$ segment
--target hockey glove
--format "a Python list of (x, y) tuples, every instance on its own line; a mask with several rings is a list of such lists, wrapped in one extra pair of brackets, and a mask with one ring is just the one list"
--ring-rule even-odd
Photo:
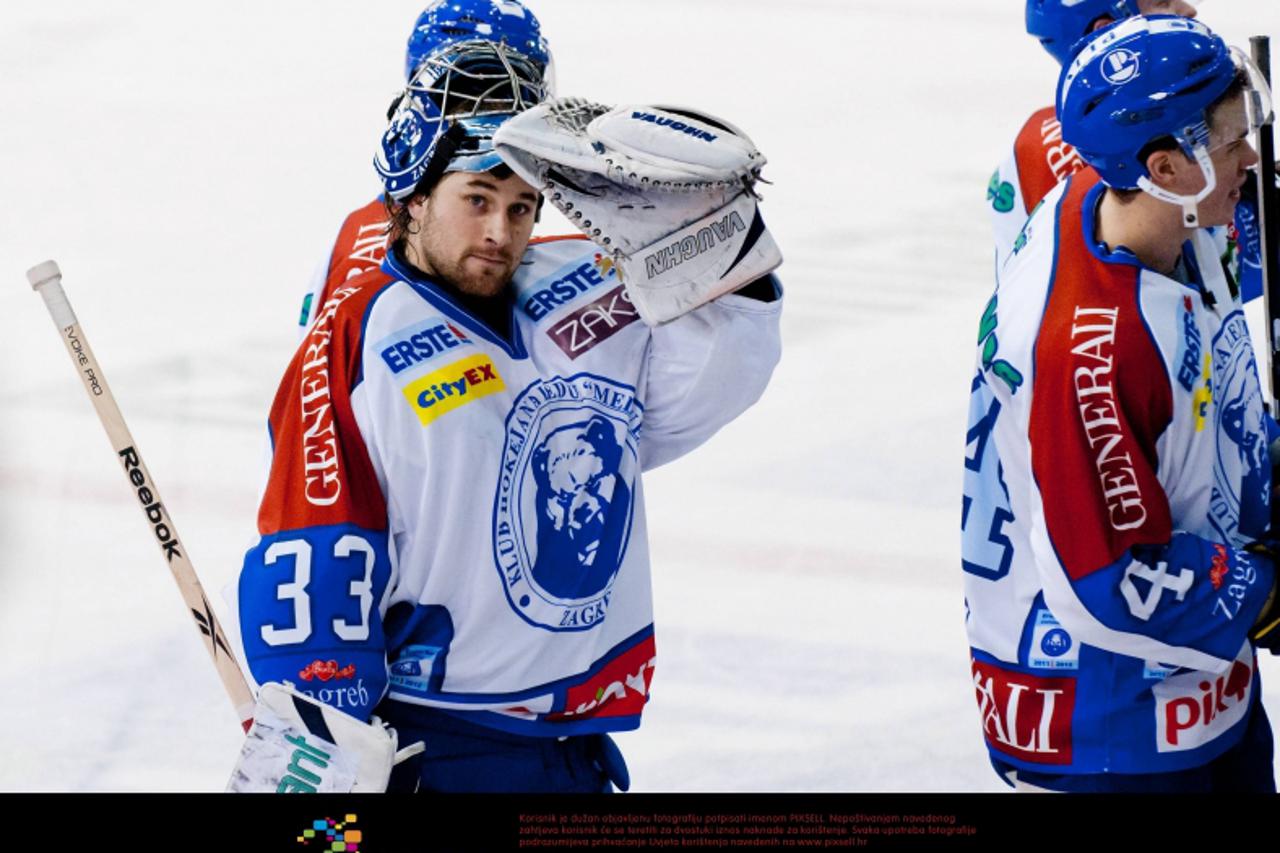
[[(1274, 583), (1271, 592), (1259, 616), (1250, 631), (1250, 639), (1259, 647), (1268, 649), (1272, 654), (1280, 654), (1280, 610), (1277, 606), (1277, 588)], [(1274, 566), (1280, 567), (1280, 554), (1277, 550), (1277, 543), (1266, 541), (1259, 541), (1248, 544), (1244, 550), (1249, 553), (1265, 557), (1270, 560)]]
[(534, 186), (611, 257), (631, 301), (646, 324), (658, 325), (766, 275), (781, 263), (782, 257), (759, 215), (754, 187), (765, 159), (745, 134), (726, 122), (703, 113), (681, 108), (640, 106), (612, 108), (573, 97), (549, 100), (505, 122), (494, 135), (495, 150), (518, 175)]
[(291, 685), (266, 682), (260, 691), (252, 724), (226, 791), (240, 793), (385, 792), (393, 765), (423, 750), (421, 742), (397, 751), (397, 734), (375, 718), (369, 724), (296, 691)]

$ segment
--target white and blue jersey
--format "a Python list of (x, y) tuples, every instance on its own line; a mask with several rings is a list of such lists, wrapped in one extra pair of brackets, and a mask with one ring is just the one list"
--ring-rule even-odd
[(730, 294), (655, 329), (640, 322), (610, 262), (587, 240), (572, 238), (531, 244), (511, 284), (510, 335), (502, 336), (474, 317), (445, 290), (389, 252), (380, 269), (334, 285), (290, 366), (271, 409), (272, 464), (258, 520), (259, 542), (247, 553), (238, 585), (242, 634), (250, 671), (259, 682), (288, 680), (321, 700), (363, 717), (382, 699), (449, 710), (480, 724), (532, 735), (566, 735), (635, 728), (648, 695), (655, 653), (642, 472), (688, 453), (752, 404), (764, 390), (779, 355), (780, 297), (769, 303)]
[(1178, 278), (1154, 272), (1124, 249), (1109, 250), (1094, 237), (1095, 210), (1105, 186), (1088, 170), (1055, 187), (1024, 226), (981, 322), (968, 430), (963, 515), (963, 561), (973, 684), (985, 740), (997, 764), (1049, 774), (1163, 773), (1204, 765), (1241, 740), (1259, 687), (1254, 649), (1246, 636), (1275, 584), (1272, 562), (1242, 550), (1268, 527), (1271, 470), (1267, 450), (1270, 428), (1238, 292), (1229, 283), (1212, 236), (1201, 230), (1185, 245)]

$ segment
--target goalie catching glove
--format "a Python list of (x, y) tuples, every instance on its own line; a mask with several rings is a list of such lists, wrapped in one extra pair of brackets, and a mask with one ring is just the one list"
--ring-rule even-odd
[(226, 791), (238, 793), (306, 793), (385, 792), (394, 765), (424, 749), (420, 742), (397, 751), (397, 735), (376, 718), (369, 724), (298, 692), (291, 686), (268, 682), (262, 686), (255, 709), (254, 720)]
[(766, 160), (744, 133), (720, 119), (688, 109), (667, 107), (609, 107), (576, 98), (560, 98), (543, 103), (506, 121), (494, 135), (495, 149), (511, 169), (536, 188), (612, 258), (628, 295), (644, 322), (656, 326), (768, 274), (781, 263), (781, 254), (761, 220), (753, 187)]

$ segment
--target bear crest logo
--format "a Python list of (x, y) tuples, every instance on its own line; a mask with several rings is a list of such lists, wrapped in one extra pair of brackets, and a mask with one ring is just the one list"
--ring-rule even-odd
[(626, 552), (634, 511), (634, 486), (638, 468), (637, 443), (643, 409), (632, 388), (592, 374), (582, 373), (567, 378), (557, 377), (532, 383), (516, 397), (506, 422), (506, 436), (494, 506), (494, 558), (510, 606), (527, 622), (554, 631), (589, 630), (601, 624), (607, 614), (611, 590)]

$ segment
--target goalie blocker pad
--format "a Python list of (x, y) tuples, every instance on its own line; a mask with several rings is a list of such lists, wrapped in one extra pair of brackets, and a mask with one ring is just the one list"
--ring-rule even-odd
[(635, 256), (620, 258), (619, 264), (623, 285), (642, 319), (652, 326), (679, 316), (722, 295), (736, 290), (776, 269), (783, 260), (775, 242), (765, 227), (754, 198), (742, 192), (729, 204), (639, 250)]
[(397, 752), (397, 735), (376, 718), (369, 724), (296, 691), (291, 685), (268, 682), (262, 686), (255, 709), (254, 720), (226, 790), (235, 793), (310, 793), (385, 792), (393, 765), (423, 749), (420, 742)]
[(546, 102), (505, 122), (494, 136), (495, 149), (515, 173), (540, 190), (566, 217), (613, 257), (631, 301), (646, 324), (658, 325), (768, 274), (782, 262), (781, 254), (760, 217), (752, 188), (765, 161), (746, 135), (725, 121), (684, 108), (626, 106), (614, 109), (572, 97)]

